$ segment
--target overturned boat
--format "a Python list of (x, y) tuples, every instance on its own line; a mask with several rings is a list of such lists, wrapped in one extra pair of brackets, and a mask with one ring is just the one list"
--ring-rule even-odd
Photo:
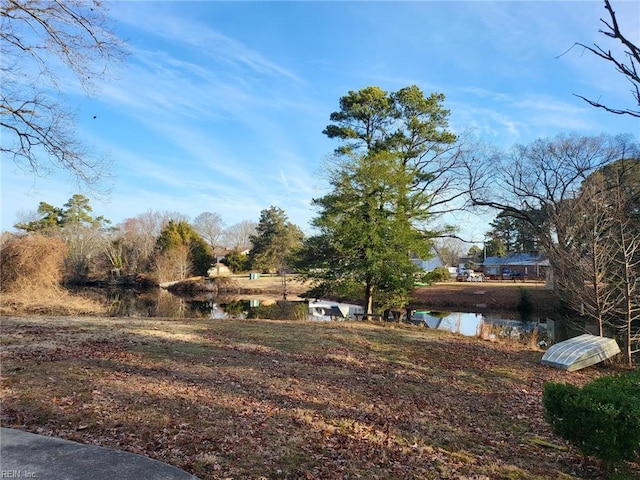
[(615, 339), (597, 336), (589, 334), (584, 334), (577, 337), (552, 345), (543, 356), (541, 362), (542, 364), (562, 369), (571, 372), (599, 363), (620, 353), (620, 349)]

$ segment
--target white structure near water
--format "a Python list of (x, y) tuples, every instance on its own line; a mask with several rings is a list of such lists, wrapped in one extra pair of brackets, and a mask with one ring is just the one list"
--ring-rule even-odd
[(342, 303), (324, 300), (309, 301), (309, 320), (323, 321), (355, 319), (357, 315), (364, 315), (364, 308), (358, 305)]
[(445, 265), (436, 249), (432, 247), (431, 251), (431, 255), (429, 259), (411, 258), (411, 260), (417, 267), (425, 272), (430, 272), (439, 267), (443, 267)]
[(584, 334), (553, 345), (544, 354), (541, 361), (542, 364), (562, 369), (570, 372), (578, 370), (598, 363), (614, 356), (620, 352), (620, 348), (614, 339), (587, 334)]

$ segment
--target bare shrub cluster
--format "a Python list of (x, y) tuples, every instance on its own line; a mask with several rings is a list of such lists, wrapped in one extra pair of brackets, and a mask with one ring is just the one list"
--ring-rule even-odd
[(20, 312), (41, 313), (98, 313), (102, 311), (102, 306), (85, 298), (72, 295), (61, 286), (66, 249), (65, 243), (61, 239), (39, 235), (26, 235), (16, 236), (4, 242), (0, 251), (0, 285), (2, 293), (2, 313), (16, 313)]
[(0, 253), (0, 257), (2, 266), (0, 274), (0, 282), (3, 292), (14, 292), (24, 290), (36, 292), (43, 290), (59, 290), (66, 249), (64, 242), (58, 238), (46, 237), (42, 235), (30, 235), (28, 236), (17, 236), (6, 242)]

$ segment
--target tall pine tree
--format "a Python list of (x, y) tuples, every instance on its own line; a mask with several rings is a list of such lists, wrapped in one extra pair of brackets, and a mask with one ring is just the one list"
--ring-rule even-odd
[(363, 299), (368, 315), (373, 314), (374, 294), (382, 307), (403, 307), (413, 286), (413, 278), (416, 268), (410, 260), (411, 252), (426, 258), (430, 248), (428, 224), (437, 209), (456, 197), (453, 187), (457, 164), (447, 151), (455, 141), (455, 136), (447, 130), (448, 111), (442, 107), (443, 95), (433, 94), (427, 97), (414, 85), (395, 92), (387, 92), (377, 87), (369, 87), (340, 98), (340, 110), (331, 114), (331, 123), (323, 132), (328, 136), (342, 141), (335, 151), (334, 162), (329, 172), (332, 192), (314, 202), (320, 213), (313, 223), (320, 233), (307, 240), (300, 256), (300, 266), (306, 276), (317, 281), (317, 292), (336, 291), (347, 284), (356, 285), (363, 289)]

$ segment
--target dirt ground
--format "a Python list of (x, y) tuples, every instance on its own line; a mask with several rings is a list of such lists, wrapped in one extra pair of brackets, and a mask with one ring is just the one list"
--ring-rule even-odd
[[(539, 313), (556, 311), (559, 307), (559, 300), (540, 282), (486, 281), (488, 282), (449, 282), (417, 287), (414, 292), (410, 306), (415, 309), (423, 308), (449, 310), (453, 308), (468, 311), (515, 311), (523, 295), (528, 295), (534, 310)], [(221, 283), (221, 290), (229, 293), (250, 294), (261, 294), (282, 295), (282, 278), (278, 276), (268, 276), (262, 275), (256, 279), (249, 279), (248, 275), (229, 277)], [(301, 294), (311, 286), (307, 283), (301, 283), (292, 275), (287, 281), (287, 292), (289, 299)]]
[(419, 308), (426, 307), (433, 309), (439, 308), (443, 309), (462, 308), (466, 311), (476, 311), (480, 312), (485, 310), (500, 311), (515, 311), (524, 295), (528, 295), (534, 311), (540, 313), (557, 311), (559, 307), (559, 300), (547, 289), (543, 283), (515, 283), (507, 281), (489, 281), (480, 283), (456, 282), (442, 283), (416, 288), (412, 300), (412, 306)]
[[(283, 278), (278, 275), (260, 275), (259, 278), (251, 279), (248, 274), (226, 277), (222, 277), (216, 282), (220, 292), (228, 293), (251, 294), (268, 294), (281, 296), (283, 289)], [(301, 294), (308, 290), (312, 285), (308, 282), (301, 282), (296, 275), (290, 275), (286, 277), (286, 286), (288, 295), (296, 295)]]

